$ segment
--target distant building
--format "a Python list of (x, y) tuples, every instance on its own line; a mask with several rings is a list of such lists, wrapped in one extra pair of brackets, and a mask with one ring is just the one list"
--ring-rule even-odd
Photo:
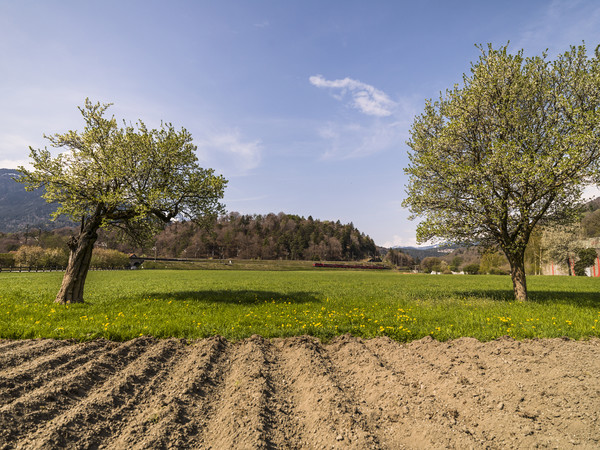
[[(569, 258), (570, 271), (566, 263), (558, 264), (552, 261), (542, 265), (541, 272), (542, 275), (564, 275), (562, 276), (574, 275), (574, 267), (576, 260), (575, 258)], [(600, 237), (590, 238), (579, 241), (578, 243), (581, 248), (595, 248), (598, 255), (600, 251)], [(597, 255), (594, 265), (586, 269), (587, 276), (596, 277), (600, 277), (600, 256), (598, 256)]]

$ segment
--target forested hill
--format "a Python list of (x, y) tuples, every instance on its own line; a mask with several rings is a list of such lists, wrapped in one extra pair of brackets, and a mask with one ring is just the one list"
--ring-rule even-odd
[[(342, 224), (338, 221), (321, 221), (289, 214), (243, 215), (233, 212), (218, 219), (208, 231), (194, 226), (190, 223), (173, 223), (157, 236), (155, 249), (158, 255), (165, 257), (205, 257), (283, 259), (345, 260), (358, 260), (379, 254), (372, 239), (359, 231), (351, 224)], [(37, 229), (52, 229), (72, 225), (67, 219), (59, 218), (55, 223), (50, 220), (51, 213), (56, 209), (56, 205), (48, 204), (41, 197), (42, 191), (27, 192), (22, 185), (14, 181), (19, 174), (15, 169), (0, 169), (0, 232), (8, 233)], [(104, 244), (110, 248), (130, 249), (109, 234), (103, 232), (100, 238), (105, 240)]]
[[(378, 254), (374, 241), (368, 236), (356, 229), (352, 224), (342, 224), (338, 221), (321, 221), (290, 214), (244, 215), (233, 212), (218, 219), (208, 231), (195, 226), (190, 222), (173, 223), (157, 236), (155, 250), (159, 256), (172, 257), (202, 258), (206, 257), (251, 259), (340, 260), (358, 260), (367, 258)], [(118, 243), (106, 241), (106, 246), (113, 248), (118, 247)]]
[(48, 204), (45, 200), (41, 198), (42, 191), (27, 192), (23, 186), (12, 179), (20, 174), (14, 169), (0, 169), (0, 232), (7, 232), (22, 231), (28, 228), (56, 228), (70, 224), (65, 218), (56, 222), (51, 222), (50, 217), (51, 213), (56, 210), (56, 205)]

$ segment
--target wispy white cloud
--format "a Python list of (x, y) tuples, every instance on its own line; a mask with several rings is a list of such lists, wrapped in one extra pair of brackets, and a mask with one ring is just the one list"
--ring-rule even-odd
[(414, 247), (419, 246), (416, 239), (414, 230), (412, 230), (403, 235), (393, 235), (392, 239), (384, 242), (381, 246), (387, 248), (398, 247)]
[(269, 26), (270, 24), (268, 20), (264, 20), (264, 21), (258, 23), (254, 23), (254, 27), (259, 28), (265, 28)]
[(21, 165), (27, 165), (28, 163), (27, 157), (29, 153), (29, 146), (35, 145), (35, 143), (24, 136), (15, 134), (0, 134), (0, 168), (15, 168)]
[(221, 172), (230, 175), (244, 175), (253, 169), (259, 166), (262, 156), (263, 146), (260, 140), (255, 140), (249, 141), (244, 139), (238, 130), (208, 134), (194, 141), (198, 148), (198, 156), (201, 162), (205, 163)]
[(546, 5), (529, 25), (523, 30), (518, 38), (513, 43), (515, 48), (524, 48), (527, 54), (538, 54), (547, 48), (552, 55), (566, 51), (570, 45), (578, 45), (584, 40), (593, 49), (598, 43), (598, 31), (600, 27), (600, 3), (577, 0), (554, 0)]
[(339, 92), (335, 97), (342, 101), (348, 93), (352, 98), (352, 106), (363, 113), (371, 116), (384, 117), (392, 115), (397, 104), (389, 98), (386, 93), (370, 85), (347, 77), (339, 80), (327, 80), (321, 75), (316, 75), (309, 78), (310, 83), (319, 88), (328, 88)]
[(330, 122), (319, 129), (318, 133), (327, 143), (327, 149), (322, 156), (323, 159), (349, 159), (363, 157), (400, 145), (403, 141), (404, 133), (404, 129), (397, 123), (371, 123), (367, 124), (351, 123), (340, 123)]
[(391, 149), (400, 150), (409, 136), (408, 131), (416, 111), (416, 101), (406, 99), (402, 99), (394, 103), (393, 113), (388, 116), (363, 117), (356, 117), (354, 121), (340, 120), (331, 120), (319, 126), (317, 132), (319, 136), (324, 142), (326, 148), (322, 153), (321, 158), (338, 160), (360, 158)]
[(588, 185), (584, 190), (582, 194), (582, 198), (585, 199), (590, 199), (588, 200), (594, 199), (600, 197), (600, 187), (595, 185)]
[(23, 166), (28, 169), (32, 169), (33, 168), (30, 161), (25, 159), (20, 160), (16, 159), (0, 159), (0, 168), (15, 169), (19, 167), (19, 166)]
[(343, 120), (333, 119), (326, 122), (318, 127), (317, 132), (320, 138), (324, 141), (326, 148), (321, 155), (323, 159), (334, 159), (338, 160), (364, 157), (390, 149), (401, 149), (408, 137), (408, 131), (416, 111), (418, 102), (414, 99), (408, 98), (402, 98), (393, 100), (384, 92), (370, 85), (348, 77), (337, 80), (328, 80), (319, 75), (309, 77), (310, 83), (314, 86), (334, 91), (334, 97), (341, 101), (349, 101), (352, 107), (361, 112), (363, 115), (356, 115), (350, 122), (346, 116)]
[[(42, 148), (48, 144), (47, 140), (43, 138), (43, 134), (50, 134), (76, 128), (67, 118), (73, 112), (65, 111), (63, 99), (53, 96), (63, 94), (65, 98), (70, 98), (63, 88), (57, 87), (56, 92), (51, 89), (45, 90), (36, 86), (17, 86), (12, 89), (2, 93), (3, 107), (0, 111), (0, 159), (0, 167), (14, 168), (28, 161), (29, 153), (29, 147)], [(75, 106), (70, 107), (76, 112)]]

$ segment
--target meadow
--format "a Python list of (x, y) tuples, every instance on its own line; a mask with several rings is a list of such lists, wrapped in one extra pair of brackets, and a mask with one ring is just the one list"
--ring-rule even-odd
[(0, 273), (0, 339), (48, 338), (89, 340), (101, 337), (121, 341), (144, 335), (190, 339), (220, 335), (232, 340), (239, 340), (255, 334), (268, 338), (309, 334), (325, 340), (346, 333), (367, 338), (383, 336), (406, 342), (429, 335), (440, 341), (467, 336), (487, 341), (507, 335), (516, 339), (563, 337), (578, 339), (600, 336), (600, 279), (581, 277), (528, 277), (530, 301), (521, 304), (512, 300), (512, 284), (509, 276), (442, 276), (376, 271), (324, 270), (294, 271), (208, 270), (154, 270), (90, 272), (87, 279), (84, 304), (60, 305), (52, 303), (61, 283), (62, 273)]

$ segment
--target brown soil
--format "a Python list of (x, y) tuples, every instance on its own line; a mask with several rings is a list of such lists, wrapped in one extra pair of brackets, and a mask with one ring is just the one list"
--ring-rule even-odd
[(600, 448), (600, 341), (536, 340), (519, 342), (506, 338), (484, 343), (468, 338), (443, 343), (427, 338), (404, 345), (385, 338), (364, 340), (344, 335), (327, 344), (307, 336), (272, 341), (255, 336), (233, 344), (219, 337), (187, 343), (177, 339), (161, 340), (145, 337), (122, 343), (100, 340), (84, 343), (47, 340), (0, 341), (0, 449), (25, 448), (221, 448), (387, 448)]

